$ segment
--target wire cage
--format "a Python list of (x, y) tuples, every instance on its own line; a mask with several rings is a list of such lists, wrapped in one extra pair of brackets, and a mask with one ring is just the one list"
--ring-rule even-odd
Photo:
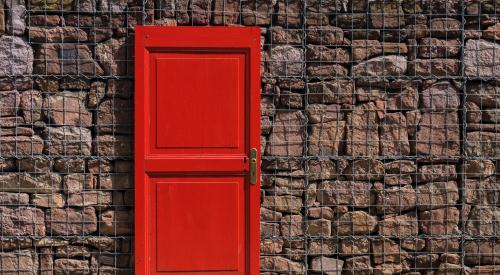
[(500, 43), (500, 2), (493, 0), (146, 0), (0, 0), (0, 121), (0, 274), (133, 274), (133, 220), (133, 55), (134, 27), (140, 25), (183, 26), (189, 25), (262, 27), (261, 104), (262, 196), (261, 209), (261, 274), (412, 274), (500, 274), (500, 182), (496, 179), (500, 166)]

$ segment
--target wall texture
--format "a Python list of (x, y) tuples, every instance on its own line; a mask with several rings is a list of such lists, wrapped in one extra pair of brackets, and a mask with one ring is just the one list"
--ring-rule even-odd
[(496, 177), (500, 167), (500, 85), (496, 82), (500, 76), (500, 25), (500, 2), (492, 0), (404, 0), (368, 1), (346, 0), (43, 0), (0, 0), (0, 79), (0, 274), (133, 274), (133, 158), (132, 154), (133, 104), (133, 35), (135, 25), (257, 25), (262, 27), (262, 151), (261, 274), (492, 274), (500, 272), (500, 183)]

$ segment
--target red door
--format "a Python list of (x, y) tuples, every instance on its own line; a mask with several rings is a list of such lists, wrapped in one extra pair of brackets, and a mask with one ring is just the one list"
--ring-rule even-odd
[(259, 274), (259, 207), (260, 109), (260, 32), (258, 28), (156, 27), (136, 27), (135, 155), (135, 173), (136, 203), (135, 228), (136, 274)]

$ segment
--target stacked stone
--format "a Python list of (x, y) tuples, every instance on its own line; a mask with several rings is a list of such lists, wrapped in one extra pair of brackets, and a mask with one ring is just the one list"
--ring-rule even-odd
[(164, 25), (238, 25), (262, 27), (262, 137), (261, 274), (447, 274), (469, 273), (494, 274), (500, 261), (498, 191), (500, 187), (497, 180), (498, 104), (500, 64), (498, 8), (494, 1), (412, 0), (359, 1), (323, 0), (252, 0), (248, 1), (224, 0), (0, 0), (0, 95), (0, 273), (45, 274), (129, 274), (133, 272), (131, 239), (133, 204), (132, 160), (133, 30), (137, 24)]

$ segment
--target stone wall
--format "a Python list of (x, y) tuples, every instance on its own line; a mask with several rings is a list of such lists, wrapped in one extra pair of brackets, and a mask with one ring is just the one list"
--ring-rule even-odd
[(135, 25), (257, 25), (262, 27), (262, 145), (261, 274), (492, 274), (500, 271), (500, 184), (497, 180), (500, 134), (500, 85), (496, 82), (500, 74), (500, 37), (499, 4), (491, 0), (396, 0), (374, 1), (342, 0), (175, 0), (0, 0), (0, 79), (0, 274), (133, 274), (133, 159), (132, 155), (133, 57), (133, 35)]

